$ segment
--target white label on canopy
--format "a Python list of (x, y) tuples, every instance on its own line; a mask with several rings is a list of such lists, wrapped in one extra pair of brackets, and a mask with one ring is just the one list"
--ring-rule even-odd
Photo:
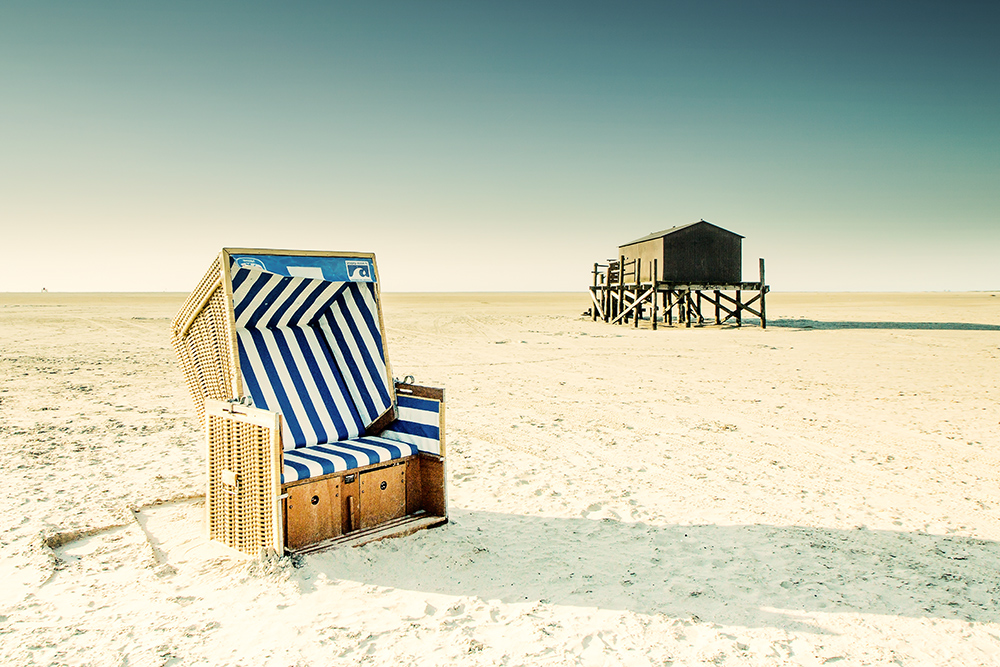
[(345, 260), (345, 264), (348, 274), (349, 280), (357, 282), (373, 282), (373, 278), (368, 261), (364, 260)]
[(236, 265), (241, 268), (254, 269), (260, 270), (262, 271), (267, 269), (260, 260), (254, 258), (242, 257), (236, 260)]
[(287, 269), (289, 275), (293, 277), (298, 277), (311, 278), (323, 280), (324, 276), (321, 267), (288, 266)]

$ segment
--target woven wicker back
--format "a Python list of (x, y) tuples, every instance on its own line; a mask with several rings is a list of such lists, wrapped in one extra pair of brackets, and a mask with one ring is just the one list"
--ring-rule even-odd
[(205, 399), (226, 400), (237, 396), (237, 369), (233, 368), (233, 329), (231, 323), (231, 310), (223, 283), (223, 271), (220, 256), (214, 263), (173, 320), (171, 342), (178, 356), (185, 379), (195, 404), (201, 424), (205, 426)]

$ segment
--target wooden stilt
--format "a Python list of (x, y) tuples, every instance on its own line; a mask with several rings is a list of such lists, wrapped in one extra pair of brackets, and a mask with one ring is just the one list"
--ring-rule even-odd
[(763, 258), (759, 258), (760, 298), (760, 312), (761, 328), (766, 330), (766, 321), (765, 296), (767, 289), (765, 282), (765, 262)]
[(625, 291), (624, 277), (625, 269), (625, 259), (624, 255), (620, 255), (619, 268), (619, 287), (618, 292), (619, 296), (616, 311), (616, 318), (623, 312), (625, 307), (624, 303)]
[(658, 265), (658, 261), (655, 257), (652, 261), (651, 271), (651, 277), (653, 292), (652, 291), (651, 318), (651, 322), (653, 330), (657, 330), (658, 309)]
[[(602, 318), (606, 322), (608, 321), (608, 317), (607, 292), (606, 286), (607, 278), (607, 273), (602, 277), (601, 288)], [(610, 265), (608, 270), (610, 273)]]
[(741, 317), (741, 312), (742, 308), (741, 301), (741, 290), (736, 290), (735, 308), (736, 310), (735, 318), (738, 326), (742, 326)]
[(596, 322), (598, 315), (598, 309), (596, 305), (597, 301), (596, 296), (597, 298), (598, 274), (598, 263), (594, 263), (593, 274), (593, 285), (592, 289), (595, 299), (595, 305), (592, 311), (592, 321)]
[(720, 312), (720, 293), (719, 289), (714, 291), (715, 299), (715, 321), (716, 325), (721, 325)]
[[(612, 321), (616, 314), (616, 308), (614, 294), (617, 290), (617, 273), (610, 273), (608, 279), (607, 292), (608, 304), (609, 322)], [(613, 262), (612, 264), (617, 267), (617, 263)], [(620, 267), (614, 270), (620, 270)]]
[(644, 300), (640, 297), (641, 291), (641, 262), (639, 258), (634, 259), (635, 283), (635, 298), (638, 302), (635, 310), (634, 321), (634, 327), (638, 329), (642, 316)]
[(609, 308), (609, 303), (607, 293), (608, 292), (607, 285), (611, 270), (610, 262), (607, 271), (602, 278), (601, 288), (602, 292), (603, 316), (606, 323), (610, 317)]

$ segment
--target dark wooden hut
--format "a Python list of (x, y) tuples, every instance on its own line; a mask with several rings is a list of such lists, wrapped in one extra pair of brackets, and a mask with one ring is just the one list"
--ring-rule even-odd
[(624, 256), (626, 262), (639, 260), (641, 282), (653, 280), (649, 274), (654, 258), (659, 266), (657, 281), (668, 283), (690, 283), (724, 285), (740, 283), (742, 279), (742, 236), (702, 220), (697, 222), (675, 227), (650, 234), (619, 247), (619, 256)]

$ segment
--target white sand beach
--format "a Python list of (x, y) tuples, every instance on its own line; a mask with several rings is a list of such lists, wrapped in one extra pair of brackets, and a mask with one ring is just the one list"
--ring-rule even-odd
[(1000, 665), (1000, 292), (914, 294), (769, 294), (769, 326), (640, 329), (590, 322), (587, 294), (384, 294), (384, 314), (393, 374), (447, 389), (449, 525), (402, 538), (270, 562), (242, 558), (202, 538), (203, 444), (199, 425), (168, 341), (168, 323), (186, 294), (0, 294), (0, 522), (0, 663), (7, 665), (913, 665)]

